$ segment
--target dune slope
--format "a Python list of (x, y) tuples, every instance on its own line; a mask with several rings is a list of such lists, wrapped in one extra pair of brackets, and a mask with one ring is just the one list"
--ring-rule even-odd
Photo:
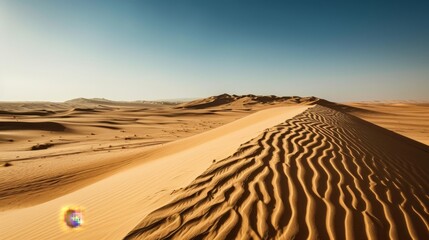
[(354, 109), (350, 113), (358, 117), (375, 124), (393, 131), (397, 133), (420, 142), (429, 146), (429, 103), (421, 102), (359, 102), (355, 103), (348, 103), (348, 106), (352, 106)]
[(215, 163), (189, 185), (177, 193), (174, 200), (148, 215), (127, 235), (127, 239), (274, 239), (427, 239), (429, 235), (429, 176), (429, 147), (337, 110), (318, 105), (274, 127), (270, 128), (255, 138), (240, 146), (235, 154)]

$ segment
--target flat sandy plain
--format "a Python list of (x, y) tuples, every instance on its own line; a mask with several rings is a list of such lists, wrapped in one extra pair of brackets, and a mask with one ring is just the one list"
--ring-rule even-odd
[[(338, 104), (315, 98), (260, 96), (239, 96), (226, 94), (180, 104), (161, 102), (115, 102), (102, 99), (77, 99), (63, 103), (0, 102), (0, 239), (295, 239), (429, 239), (429, 104), (413, 102), (367, 102)], [(61, 215), (67, 206), (83, 210), (84, 224), (75, 230), (66, 226)]]

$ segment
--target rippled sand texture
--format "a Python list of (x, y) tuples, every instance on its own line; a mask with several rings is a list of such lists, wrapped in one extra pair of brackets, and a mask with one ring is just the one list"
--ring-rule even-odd
[(429, 176), (429, 147), (347, 114), (318, 105), (274, 127), (268, 129), (257, 137), (245, 143), (232, 156), (214, 163), (188, 186), (177, 193), (173, 201), (150, 214), (128, 234), (127, 238), (150, 239), (168, 238), (183, 239), (274, 239), (366, 239), (429, 239)]

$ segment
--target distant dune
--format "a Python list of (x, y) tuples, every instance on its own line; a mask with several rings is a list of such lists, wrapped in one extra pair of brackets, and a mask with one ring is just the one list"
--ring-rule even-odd
[(288, 104), (303, 103), (310, 104), (318, 100), (317, 98), (313, 97), (299, 97), (295, 96), (291, 97), (280, 97), (273, 95), (268, 96), (246, 95), (235, 95), (223, 94), (221, 95), (215, 96), (207, 98), (195, 100), (190, 102), (184, 103), (177, 107), (181, 108), (200, 109), (218, 107), (232, 107), (230, 108), (239, 107), (249, 107), (256, 104), (269, 104), (290, 103)]
[(105, 105), (110, 106), (141, 106), (145, 104), (152, 105), (162, 104), (163, 105), (174, 105), (178, 103), (175, 101), (147, 101), (143, 100), (133, 101), (115, 101), (103, 98), (77, 98), (75, 99), (69, 100), (64, 102), (64, 103), (72, 105), (83, 105), (81, 104), (90, 105), (97, 105), (101, 106)]
[[(0, 103), (0, 238), (6, 239), (316, 239), (427, 239), (429, 234), (429, 145), (428, 105), (416, 103), (358, 103), (340, 104), (313, 97), (288, 97), (224, 94), (173, 105), (142, 102), (117, 102), (104, 99), (78, 99), (63, 103)], [(84, 225), (78, 229), (67, 228), (61, 218), (61, 209), (68, 206), (77, 206), (84, 209)]]

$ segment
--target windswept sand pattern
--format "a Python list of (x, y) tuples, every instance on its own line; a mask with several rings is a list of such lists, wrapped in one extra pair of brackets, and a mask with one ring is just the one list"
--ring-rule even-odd
[(366, 239), (429, 239), (429, 147), (423, 145), (352, 116), (323, 106), (318, 105), (277, 126), (268, 129), (257, 137), (242, 145), (234, 155), (215, 163), (188, 186), (175, 193), (175, 200), (148, 215), (126, 238), (151, 239)]

